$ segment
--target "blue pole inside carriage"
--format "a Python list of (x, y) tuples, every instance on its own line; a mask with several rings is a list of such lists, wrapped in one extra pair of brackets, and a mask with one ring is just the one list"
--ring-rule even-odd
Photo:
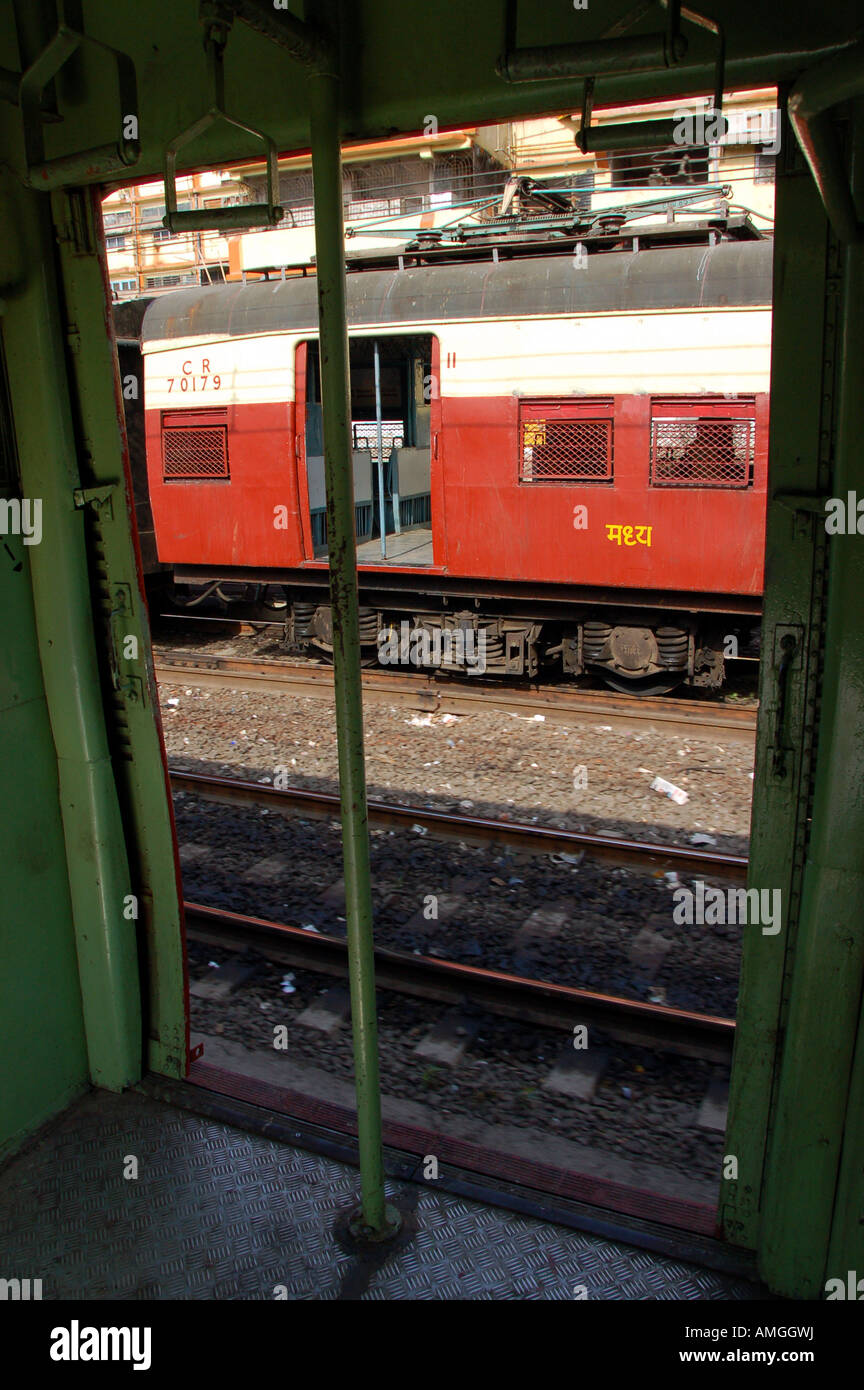
[(407, 437), (404, 432), (406, 424), (403, 420), (403, 436), (398, 440), (394, 437), (391, 441), (390, 464), (390, 480), (391, 502), (393, 511), (394, 527), (395, 534), (401, 534), (401, 518), (400, 513), (401, 509), (399, 489), (399, 449), (406, 443)]
[(380, 542), (382, 558), (386, 558), (386, 522), (384, 476), (383, 433), (382, 410), (380, 378), (380, 356), (378, 340), (373, 342), (374, 360), (374, 373), (377, 435), (377, 460)]
[(399, 485), (399, 449), (394, 439), (391, 445), (391, 453), (390, 457), (391, 467), (391, 499), (394, 521), (394, 530), (395, 534), (401, 534), (400, 502)]

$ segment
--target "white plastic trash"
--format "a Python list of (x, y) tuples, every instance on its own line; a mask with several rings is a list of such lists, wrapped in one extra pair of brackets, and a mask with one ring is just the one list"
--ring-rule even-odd
[(682, 789), (660, 777), (655, 777), (650, 786), (651, 789), (664, 794), (679, 805), (685, 804), (689, 799), (689, 794)]

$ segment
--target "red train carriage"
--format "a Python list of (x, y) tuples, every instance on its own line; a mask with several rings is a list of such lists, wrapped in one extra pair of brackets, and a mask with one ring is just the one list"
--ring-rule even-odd
[[(554, 666), (574, 676), (592, 670), (621, 688), (644, 691), (720, 683), (730, 634), (741, 640), (758, 621), (762, 586), (770, 343), (771, 241), (758, 238), (574, 256), (570, 250), (519, 257), (358, 269), (348, 274), (355, 498), (362, 633), (369, 655), (448, 668), (533, 676)], [(329, 650), (322, 436), (314, 276), (171, 293), (150, 305), (143, 326), (148, 474), (159, 558), (195, 596), (215, 590), (226, 600), (256, 585), (270, 607), (284, 615), (294, 641)]]

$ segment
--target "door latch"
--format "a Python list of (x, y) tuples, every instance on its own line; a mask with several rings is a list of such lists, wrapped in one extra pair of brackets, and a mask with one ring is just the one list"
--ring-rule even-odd
[(780, 626), (775, 629), (774, 654), (774, 664), (776, 687), (776, 701), (774, 710), (772, 746), (770, 750), (772, 775), (779, 779), (785, 779), (789, 771), (789, 760), (793, 753), (788, 730), (788, 722), (790, 699), (790, 671), (799, 665), (803, 638), (803, 629), (798, 626)]

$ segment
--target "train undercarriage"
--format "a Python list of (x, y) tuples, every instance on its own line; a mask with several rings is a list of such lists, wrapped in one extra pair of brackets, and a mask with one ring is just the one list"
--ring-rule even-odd
[[(444, 673), (472, 678), (576, 679), (592, 675), (617, 691), (647, 695), (663, 694), (681, 686), (718, 691), (726, 681), (729, 661), (758, 658), (759, 617), (753, 613), (682, 611), (646, 607), (632, 608), (609, 602), (553, 604), (540, 600), (532, 613), (530, 600), (522, 599), (508, 612), (505, 600), (424, 595), (408, 592), (385, 594), (364, 592), (361, 586), (359, 618), (361, 654), (363, 665)], [(177, 608), (190, 612), (215, 609), (223, 616), (282, 626), (286, 646), (323, 659), (333, 659), (332, 611), (326, 590), (278, 584), (212, 580), (208, 583), (174, 585), (173, 601)]]

